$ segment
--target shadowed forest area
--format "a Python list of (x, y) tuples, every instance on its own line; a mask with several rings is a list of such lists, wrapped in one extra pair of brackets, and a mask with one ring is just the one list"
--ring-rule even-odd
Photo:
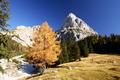
[(89, 55), (89, 53), (93, 53), (106, 54), (106, 53), (108, 54), (112, 54), (117, 55), (115, 54), (120, 54), (120, 35), (116, 35), (112, 34), (109, 36), (99, 36), (101, 35), (90, 36), (82, 40), (76, 42), (74, 39), (70, 38), (67, 40), (66, 41), (63, 37), (61, 40), (62, 52), (59, 58), (59, 62), (57, 63), (64, 63), (73, 61), (78, 60), (80, 60), (80, 57), (88, 57)]

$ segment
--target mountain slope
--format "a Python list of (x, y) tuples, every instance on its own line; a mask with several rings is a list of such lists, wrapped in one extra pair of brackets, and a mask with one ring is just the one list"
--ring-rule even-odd
[(76, 41), (83, 39), (88, 36), (95, 35), (99, 34), (96, 32), (91, 28), (81, 19), (77, 17), (72, 13), (70, 13), (67, 17), (60, 30), (57, 31), (58, 35), (59, 38), (64, 37), (66, 39), (67, 39), (71, 36), (75, 38)]
[(40, 28), (40, 25), (36, 25), (38, 26), (28, 27), (24, 26), (20, 26), (16, 27), (16, 29), (11, 31), (12, 33), (13, 34), (18, 36), (20, 38), (14, 37), (13, 36), (13, 40), (18, 41), (16, 42), (20, 43), (25, 46), (31, 46), (33, 42), (34, 35), (33, 32), (38, 28)]

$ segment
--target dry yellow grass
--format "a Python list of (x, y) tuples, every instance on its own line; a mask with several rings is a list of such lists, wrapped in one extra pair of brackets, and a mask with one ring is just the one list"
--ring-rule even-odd
[(28, 79), (21, 79), (24, 80), (120, 80), (120, 55), (107, 55), (93, 54), (89, 54), (91, 55), (87, 58), (82, 58), (82, 61), (76, 62), (72, 62), (59, 65), (59, 67), (57, 68), (51, 68), (47, 69), (43, 75), (35, 77)]

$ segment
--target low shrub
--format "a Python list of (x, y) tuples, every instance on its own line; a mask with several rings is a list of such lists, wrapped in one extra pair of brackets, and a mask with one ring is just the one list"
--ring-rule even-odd
[(0, 72), (4, 73), (4, 69), (0, 66)]
[(18, 59), (14, 59), (11, 61), (17, 64), (20, 64), (20, 61), (16, 60)]

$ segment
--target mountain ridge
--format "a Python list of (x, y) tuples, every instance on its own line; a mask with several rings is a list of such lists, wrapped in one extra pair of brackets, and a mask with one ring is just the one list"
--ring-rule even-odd
[[(74, 37), (76, 41), (83, 39), (88, 36), (97, 35), (98, 33), (94, 31), (91, 27), (86, 24), (88, 23), (85, 23), (82, 19), (77, 17), (75, 14), (71, 13), (70, 13), (65, 20), (61, 28), (58, 30), (57, 30), (56, 34), (57, 32), (57, 36), (59, 39), (63, 37), (67, 40), (67, 38), (72, 37), (73, 39)], [(12, 30), (11, 31), (13, 35), (18, 35), (19, 37), (20, 38), (14, 37), (12, 39), (18, 42), (19, 43), (20, 43), (25, 46), (32, 46), (34, 36), (33, 32), (34, 34), (34, 31), (41, 27), (41, 25), (31, 26), (32, 27), (28, 26), (26, 26), (20, 25), (22, 26), (17, 26), (16, 29)]]
[(61, 29), (58, 30), (58, 36), (59, 38), (64, 37), (66, 40), (66, 35), (67, 37), (69, 32), (69, 35), (73, 35), (73, 37), (74, 37), (76, 41), (83, 39), (88, 36), (95, 35), (99, 34), (95, 31), (86, 23), (80, 18), (75, 15), (76, 14), (70, 13), (65, 20), (61, 28)]

